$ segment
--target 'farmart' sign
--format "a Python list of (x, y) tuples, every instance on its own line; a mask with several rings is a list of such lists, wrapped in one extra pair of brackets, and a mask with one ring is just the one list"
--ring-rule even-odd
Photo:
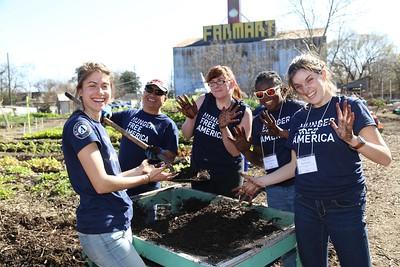
[(254, 22), (238, 23), (217, 25), (203, 26), (203, 40), (206, 42), (220, 41), (239, 40), (247, 40), (256, 39), (271, 38), (275, 36), (276, 32), (275, 24), (275, 20), (269, 20), (267, 21), (260, 21)]

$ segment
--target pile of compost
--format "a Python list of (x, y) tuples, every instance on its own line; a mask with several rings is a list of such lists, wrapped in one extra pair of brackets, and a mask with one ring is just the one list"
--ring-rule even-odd
[(257, 246), (261, 246), (267, 240), (277, 236), (283, 231), (277, 227), (272, 223), (277, 219), (266, 220), (260, 217), (258, 212), (246, 205), (227, 199), (222, 199), (221, 201), (209, 203), (193, 198), (183, 201), (181, 210), (176, 214), (172, 214), (166, 209), (160, 210), (166, 214), (157, 214), (155, 222), (150, 223), (146, 223), (147, 213), (155, 211), (146, 211), (136, 205), (133, 229), (135, 235), (158, 244), (171, 248), (173, 250), (184, 252), (202, 259), (202, 260), (212, 264), (235, 257)]

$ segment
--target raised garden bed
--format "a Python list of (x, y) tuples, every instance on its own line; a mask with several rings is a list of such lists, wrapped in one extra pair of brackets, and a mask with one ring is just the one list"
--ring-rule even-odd
[[(164, 266), (242, 266), (264, 266), (292, 249), (295, 243), (294, 239), (293, 218), (292, 214), (260, 206), (250, 206), (232, 199), (186, 188), (169, 188), (144, 194), (135, 200), (135, 211), (133, 227), (135, 247), (142, 256)], [(154, 221), (148, 222), (150, 216)]]

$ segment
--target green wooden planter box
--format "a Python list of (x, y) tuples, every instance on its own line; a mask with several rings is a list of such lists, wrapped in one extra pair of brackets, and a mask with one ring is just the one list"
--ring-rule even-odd
[[(296, 247), (295, 235), (293, 221), (294, 217), (292, 213), (280, 211), (272, 208), (254, 205), (252, 208), (256, 209), (266, 221), (272, 218), (277, 218), (275, 225), (282, 230), (279, 234), (274, 235), (270, 238), (260, 241), (256, 241), (253, 248), (251, 248), (246, 252), (238, 256), (213, 264), (208, 263), (205, 257), (187, 254), (181, 251), (158, 244), (135, 235), (133, 235), (133, 244), (140, 255), (144, 258), (163, 266), (179, 267), (196, 266), (218, 266), (222, 267), (235, 266), (263, 267), (277, 259), (289, 251)], [(178, 186), (179, 187), (170, 187), (145, 193), (138, 196), (134, 201), (142, 207), (150, 209), (157, 204), (170, 204), (172, 213), (177, 212), (183, 201), (192, 198), (213, 202), (225, 197), (186, 188)]]
[[(195, 255), (191, 255), (145, 240), (138, 236), (134, 235), (133, 243), (138, 252), (145, 258), (164, 266), (222, 266), (263, 266), (272, 262), (294, 248), (296, 244), (293, 221), (293, 214), (262, 206), (252, 206), (267, 220), (274, 218), (280, 218), (276, 222), (276, 226), (284, 230), (280, 234), (262, 242), (254, 243), (254, 248), (236, 257), (218, 263), (214, 265), (206, 262), (206, 259)], [(207, 201), (217, 201), (225, 197), (181, 187), (173, 187), (146, 193), (139, 196), (135, 201), (145, 208), (150, 208), (157, 204), (170, 204), (172, 213), (177, 212), (183, 201), (190, 198), (195, 198)]]

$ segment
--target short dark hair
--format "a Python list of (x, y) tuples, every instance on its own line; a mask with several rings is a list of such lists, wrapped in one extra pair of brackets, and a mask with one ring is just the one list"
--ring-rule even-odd
[(268, 81), (272, 81), (275, 86), (282, 85), (282, 80), (278, 73), (277, 73), (274, 71), (262, 71), (257, 75), (254, 86), (256, 86), (258, 83)]
[(280, 86), (281, 88), (281, 94), (284, 99), (288, 97), (290, 98), (291, 96), (291, 91), (292, 91), (289, 87), (284, 84), (281, 78), (277, 72), (273, 71), (262, 71), (257, 75), (254, 86), (255, 88), (259, 83), (264, 82), (272, 82), (274, 86)]

